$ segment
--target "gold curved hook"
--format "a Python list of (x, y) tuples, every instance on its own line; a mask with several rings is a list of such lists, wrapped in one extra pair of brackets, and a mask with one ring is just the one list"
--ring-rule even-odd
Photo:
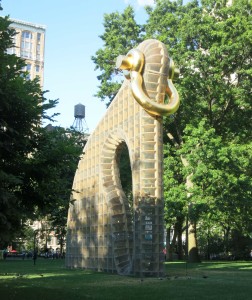
[(162, 103), (158, 103), (150, 99), (146, 94), (143, 89), (143, 78), (141, 73), (144, 65), (144, 56), (142, 52), (137, 49), (133, 49), (125, 56), (120, 55), (117, 59), (116, 67), (123, 70), (130, 71), (124, 75), (127, 79), (131, 79), (131, 85), (132, 93), (136, 101), (148, 112), (152, 115), (159, 116), (167, 116), (176, 112), (179, 106), (179, 96), (177, 91), (172, 82), (172, 80), (177, 73), (177, 72), (171, 59), (170, 66), (170, 73), (167, 82), (166, 93), (169, 99), (169, 103), (166, 104)]

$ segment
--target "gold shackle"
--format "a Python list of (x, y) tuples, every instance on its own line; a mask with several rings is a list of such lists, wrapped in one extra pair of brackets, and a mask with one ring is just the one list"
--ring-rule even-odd
[(117, 68), (123, 70), (126, 78), (131, 80), (131, 88), (133, 96), (138, 103), (148, 112), (152, 115), (157, 116), (166, 116), (172, 114), (176, 112), (179, 106), (179, 96), (177, 91), (172, 82), (174, 78), (178, 77), (179, 73), (171, 58), (170, 60), (169, 73), (167, 77), (167, 82), (166, 93), (170, 101), (167, 104), (163, 103), (158, 103), (150, 99), (146, 94), (143, 89), (143, 82), (142, 71), (145, 61), (144, 55), (141, 51), (137, 49), (133, 49), (125, 56), (121, 55), (117, 57), (116, 66)]

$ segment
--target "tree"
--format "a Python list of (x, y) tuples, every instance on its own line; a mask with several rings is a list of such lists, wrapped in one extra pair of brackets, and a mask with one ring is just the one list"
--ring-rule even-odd
[[(37, 81), (25, 81), (26, 74), (21, 70), (25, 62), (14, 55), (7, 55), (6, 50), (12, 46), (12, 39), (15, 34), (14, 30), (9, 28), (10, 21), (6, 18), (0, 17), (0, 91), (1, 95), (0, 110), (0, 158), (1, 166), (0, 170), (1, 185), (0, 189), (1, 213), (0, 222), (1, 238), (0, 243), (7, 239), (9, 235), (15, 232), (20, 225), (20, 221), (23, 217), (24, 212), (20, 208), (20, 199), (17, 195), (20, 191), (23, 179), (23, 174), (27, 159), (30, 153), (32, 153), (37, 141), (37, 129), (40, 125), (41, 117), (45, 115), (45, 101), (44, 95), (41, 91)], [(49, 107), (56, 105), (55, 102), (50, 102), (46, 104)]]
[[(164, 197), (166, 200), (164, 213), (165, 211), (165, 219), (167, 232), (166, 239), (166, 247), (168, 255), (169, 260), (172, 260), (172, 256), (174, 252), (177, 252), (179, 260), (183, 258), (183, 253), (182, 234), (184, 230), (184, 224), (186, 220), (187, 210), (187, 193), (184, 180), (184, 177), (182, 173), (183, 166), (181, 160), (176, 156), (179, 156), (177, 149), (173, 147), (169, 144), (166, 144), (164, 148), (164, 156), (170, 158), (164, 160), (164, 170), (165, 170), (163, 178), (165, 188), (164, 193)], [(173, 237), (170, 241), (170, 236), (172, 227), (174, 230)]]
[[(67, 220), (68, 209), (74, 199), (70, 201), (70, 197), (72, 192), (72, 183), (77, 166), (83, 147), (83, 135), (72, 129), (65, 129), (58, 127), (52, 127), (51, 125), (44, 128), (39, 128), (40, 136), (38, 139), (38, 146), (36, 150), (30, 158), (26, 168), (23, 181), (22, 192), (23, 205), (26, 210), (26, 217), (32, 220), (41, 220), (41, 223), (45, 224), (45, 229), (42, 228), (40, 235), (45, 236), (45, 248), (47, 248), (47, 237), (51, 231), (55, 231), (57, 237), (60, 242), (60, 249), (62, 253), (65, 240)], [(30, 201), (34, 202), (32, 206), (28, 206)]]
[[(148, 19), (144, 26), (145, 36), (140, 39), (155, 38), (166, 44), (170, 55), (180, 69), (181, 74), (176, 84), (181, 100), (181, 105), (177, 113), (168, 118), (164, 118), (164, 141), (168, 144), (164, 161), (166, 166), (164, 175), (166, 203), (165, 215), (169, 229), (171, 223), (175, 224), (187, 219), (189, 231), (194, 248), (191, 252), (191, 243), (188, 244), (190, 261), (198, 261), (196, 229), (198, 225), (207, 222), (225, 228), (226, 235), (230, 236), (230, 230), (237, 228), (245, 234), (248, 234), (251, 217), (250, 209), (251, 205), (251, 107), (250, 100), (252, 71), (251, 66), (252, 40), (251, 2), (246, 0), (234, 1), (230, 6), (227, 1), (204, 0), (200, 4), (196, 1), (191, 1), (184, 6), (182, 1), (157, 0), (155, 7), (147, 7)], [(118, 53), (121, 32), (117, 31), (118, 37), (116, 46), (107, 38), (105, 47), (97, 52), (103, 54), (106, 48), (106, 57), (116, 57)], [(112, 66), (104, 59), (103, 64), (99, 64), (99, 68), (105, 73)], [(100, 90), (100, 98), (104, 99), (110, 93)], [(113, 23), (106, 23), (106, 31), (113, 30)], [(120, 26), (124, 28), (125, 21), (121, 20)], [(111, 77), (104, 77), (104, 80), (111, 80)]]
[(16, 56), (7, 54), (7, 49), (13, 46), (12, 39), (16, 33), (9, 26), (11, 21), (6, 17), (0, 17), (0, 92), (1, 96), (0, 107), (0, 209), (0, 247), (19, 234), (27, 218), (33, 219), (38, 213), (42, 215), (48, 214), (53, 205), (57, 205), (62, 196), (66, 200), (67, 194), (70, 199), (71, 188), (70, 183), (80, 154), (81, 148), (75, 133), (71, 131), (70, 136), (66, 130), (60, 128), (53, 132), (41, 127), (44, 120), (53, 120), (54, 115), (50, 116), (46, 113), (49, 109), (56, 106), (58, 100), (47, 100), (37, 80), (25, 80), (27, 73), (21, 71), (26, 62)]
[(95, 56), (91, 57), (96, 66), (95, 69), (99, 69), (101, 73), (97, 78), (101, 83), (95, 96), (101, 99), (101, 101), (107, 100), (107, 106), (108, 106), (117, 93), (125, 76), (120, 76), (121, 72), (115, 69), (116, 58), (121, 54), (125, 54), (141, 41), (141, 26), (137, 24), (134, 18), (134, 12), (132, 7), (128, 6), (121, 15), (117, 12), (104, 15), (104, 26), (105, 32), (99, 37), (104, 41), (104, 46), (97, 51)]
[[(231, 227), (237, 226), (237, 211), (244, 210), (244, 199), (251, 206), (251, 182), (248, 177), (251, 167), (249, 160), (251, 153), (251, 108), (249, 95), (251, 88), (251, 40), (251, 3), (247, 1), (235, 1), (228, 7), (226, 2), (209, 1), (202, 1), (200, 6), (197, 1), (193, 1), (184, 6), (181, 1), (157, 1), (155, 9), (148, 8), (149, 18), (145, 27), (148, 37), (154, 37), (166, 43), (171, 56), (181, 69), (181, 76), (177, 84), (182, 103), (180, 109), (173, 117), (166, 120), (165, 128), (168, 134), (170, 144), (180, 152), (180, 157), (176, 156), (179, 164), (182, 159), (184, 167), (182, 171), (185, 183), (188, 187), (188, 217), (191, 225), (195, 225), (203, 216), (206, 211), (211, 211), (223, 216), (227, 214), (235, 220)], [(225, 187), (225, 194), (221, 185), (216, 186), (216, 173)], [(206, 184), (197, 176), (198, 172), (205, 175), (208, 179)], [(244, 161), (244, 167), (235, 168), (235, 160)], [(221, 161), (221, 153), (235, 154), (225, 158), (228, 162)], [(219, 207), (224, 203), (228, 203), (228, 209), (224, 208)], [(247, 219), (246, 214), (242, 214), (243, 223)], [(194, 134), (198, 129), (198, 134), (196, 140)], [(230, 164), (233, 164), (234, 168), (230, 169)], [(214, 161), (216, 166), (211, 166)], [(204, 146), (201, 142), (204, 138)], [(238, 183), (238, 177), (242, 182)], [(239, 189), (239, 185), (244, 187)]]
[(42, 136), (41, 144), (38, 152), (35, 153), (32, 164), (32, 171), (34, 170), (34, 166), (36, 166), (33, 179), (40, 188), (33, 192), (37, 193), (36, 199), (42, 199), (38, 204), (36, 217), (37, 216), (44, 218), (46, 217), (49, 224), (49, 229), (54, 230), (59, 241), (60, 249), (60, 253), (62, 254), (66, 233), (67, 218), (69, 206), (74, 202), (73, 198), (70, 202), (70, 198), (72, 191), (72, 186), (73, 180), (80, 156), (86, 141), (83, 134), (73, 129), (64, 129), (57, 126), (50, 129), (49, 131), (46, 127), (44, 133)]

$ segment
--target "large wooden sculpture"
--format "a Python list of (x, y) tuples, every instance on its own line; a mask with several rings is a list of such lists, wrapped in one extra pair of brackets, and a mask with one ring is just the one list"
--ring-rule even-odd
[[(162, 116), (174, 113), (179, 105), (179, 98), (177, 92), (172, 83), (174, 72), (174, 67), (165, 47), (161, 42), (154, 40), (146, 40), (135, 49), (131, 50), (126, 56), (120, 56), (117, 61), (117, 67), (124, 70), (126, 79), (107, 111), (95, 130), (89, 138), (84, 150), (84, 154), (78, 165), (73, 185), (75, 202), (70, 207), (68, 217), (66, 260), (67, 267), (85, 268), (117, 273), (123, 275), (132, 274), (142, 276), (162, 276), (163, 248), (163, 186), (162, 179), (163, 169)], [(123, 144), (127, 146), (129, 153), (132, 176), (133, 207), (130, 207), (128, 201), (122, 188), (118, 163)]]

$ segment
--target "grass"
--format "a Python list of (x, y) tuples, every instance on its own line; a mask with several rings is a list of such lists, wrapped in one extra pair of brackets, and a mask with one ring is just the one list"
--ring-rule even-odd
[(54, 260), (38, 259), (35, 267), (32, 260), (12, 260), (0, 261), (0, 298), (6, 300), (21, 300), (25, 299), (34, 300), (51, 299), (55, 300), (59, 299), (63, 300), (92, 299), (116, 299), (139, 300), (143, 299), (147, 300), (172, 299), (170, 300), (183, 299), (189, 300), (194, 299), (246, 300), (252, 299), (252, 261), (248, 262), (206, 262), (198, 264), (188, 264), (184, 262), (175, 262), (165, 263), (166, 275), (163, 279), (151, 278), (146, 278), (142, 281), (138, 278), (121, 276), (83, 270), (65, 269), (63, 260)]

